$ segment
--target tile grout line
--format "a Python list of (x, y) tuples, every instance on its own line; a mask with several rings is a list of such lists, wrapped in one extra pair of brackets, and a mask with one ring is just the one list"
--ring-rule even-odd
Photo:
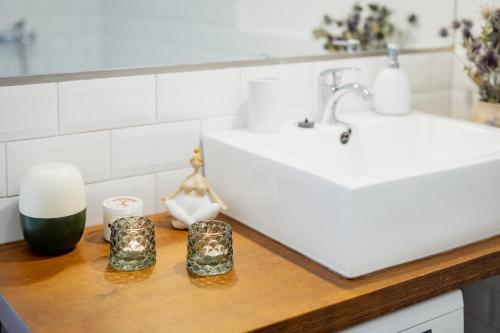
[(155, 213), (158, 213), (159, 207), (158, 201), (159, 197), (158, 188), (158, 173), (157, 171), (154, 175), (154, 191), (155, 209)]
[[(172, 172), (187, 169), (189, 169), (189, 165), (184, 167), (180, 167), (171, 169), (152, 172), (147, 173), (143, 173), (126, 176), (106, 179), (96, 181), (88, 182), (84, 184), (85, 186), (90, 185), (102, 184), (108, 182), (125, 180), (133, 178), (148, 176), (156, 176), (162, 173)], [(14, 198), (19, 196), (19, 194), (14, 194), (16, 195), (8, 195), (4, 197), (0, 197), (0, 199), (9, 198)]]
[(109, 132), (109, 159), (110, 163), (109, 170), (109, 175), (110, 179), (113, 179), (113, 145), (112, 134), (112, 130), (107, 131)]
[(61, 124), (60, 105), (60, 83), (58, 82), (56, 82), (56, 106), (57, 124), (57, 136), (60, 136), (61, 134)]
[(214, 119), (224, 117), (238, 116), (243, 115), (247, 113), (239, 112), (237, 113), (228, 113), (207, 117), (189, 118), (177, 120), (167, 121), (162, 122), (131, 125), (120, 127), (114, 127), (98, 129), (91, 130), (79, 132), (69, 133), (63, 133), (55, 135), (49, 135), (36, 137), (24, 138), (1, 141), (0, 144), (2, 143), (6, 144), (11, 143), (15, 143), (19, 142), (40, 140), (61, 137), (81, 135), (99, 133), (116, 130), (124, 130), (134, 128), (162, 125), (183, 123), (192, 122), (210, 119)]
[(154, 89), (155, 111), (155, 123), (157, 124), (159, 123), (159, 119), (158, 100), (158, 75), (154, 75), (154, 82), (155, 86)]
[(7, 160), (8, 156), (7, 151), (7, 144), (4, 144), (4, 160), (5, 170), (4, 174), (5, 178), (5, 190), (6, 196), (4, 197), (8, 197), (9, 195), (9, 191), (8, 172), (8, 165)]
[(121, 180), (125, 180), (131, 178), (140, 177), (162, 173), (181, 170), (185, 169), (189, 169), (189, 165), (184, 167), (179, 167), (171, 169), (165, 170), (142, 173), (132, 175), (117, 177), (111, 178), (106, 180), (102, 180), (85, 183), (85, 185), (90, 185), (102, 183), (110, 181)]
[[(454, 71), (455, 73), (455, 69), (457, 58), (457, 57), (454, 50), (451, 54), (452, 61), (450, 61), (449, 76), (448, 74), (449, 88), (450, 94), (448, 100), (449, 98), (449, 106), (447, 114), (448, 117), (453, 117), (453, 106), (454, 100), (455, 82), (454, 80), (455, 76)], [(457, 0), (455, 0), (455, 13), (456, 15), (456, 10)]]

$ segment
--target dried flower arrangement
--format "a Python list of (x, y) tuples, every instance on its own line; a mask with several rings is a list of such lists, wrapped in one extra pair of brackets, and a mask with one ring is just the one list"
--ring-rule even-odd
[(484, 22), (480, 34), (476, 35), (472, 32), (473, 22), (467, 19), (455, 20), (450, 27), (444, 27), (439, 30), (440, 37), (446, 37), (450, 36), (450, 31), (460, 31), (462, 38), (462, 45), (466, 51), (468, 63), (465, 66), (465, 71), (478, 87), (481, 101), (492, 103), (500, 103), (500, 69), (499, 65), (500, 45), (500, 8), (485, 8), (482, 12)]
[[(390, 20), (392, 12), (388, 7), (375, 3), (369, 3), (366, 8), (358, 2), (353, 6), (351, 11), (345, 19), (336, 19), (328, 15), (324, 15), (322, 25), (313, 31), (313, 34), (316, 39), (325, 39), (324, 49), (333, 52), (343, 50), (342, 42), (353, 39), (359, 41), (360, 50), (372, 50), (385, 48), (390, 39), (397, 37), (402, 38), (405, 32), (397, 27)], [(416, 14), (410, 14), (407, 18), (410, 27), (416, 27), (418, 24), (418, 18)]]

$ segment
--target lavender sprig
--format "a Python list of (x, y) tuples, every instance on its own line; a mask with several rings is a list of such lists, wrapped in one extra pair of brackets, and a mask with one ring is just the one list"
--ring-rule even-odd
[(439, 35), (443, 37), (450, 37), (450, 31), (456, 31), (461, 33), (462, 41), (462, 45), (466, 51), (468, 63), (465, 64), (465, 70), (468, 75), (475, 83), (479, 89), (480, 100), (485, 102), (500, 103), (500, 70), (499, 66), (500, 58), (500, 8), (495, 8), (487, 7), (482, 12), (482, 16), (484, 20), (480, 34), (476, 35), (472, 33), (473, 22), (467, 18), (460, 21), (454, 21), (449, 28), (440, 28)]
[[(365, 7), (357, 2), (352, 8), (350, 13), (343, 19), (337, 19), (329, 15), (324, 15), (322, 25), (313, 31), (313, 34), (316, 39), (325, 39), (324, 48), (330, 51), (338, 51), (344, 48), (335, 42), (338, 41), (344, 41), (348, 39), (355, 39), (359, 40), (361, 50), (368, 50), (385, 48), (389, 40), (395, 35), (403, 35), (403, 31), (395, 26), (390, 20), (392, 12), (389, 8), (383, 5), (375, 3), (370, 3)], [(419, 22), (417, 14), (411, 14), (407, 16), (407, 21), (410, 27), (416, 27)]]

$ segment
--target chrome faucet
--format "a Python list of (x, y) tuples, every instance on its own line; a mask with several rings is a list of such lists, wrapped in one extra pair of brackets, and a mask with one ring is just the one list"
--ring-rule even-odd
[(0, 44), (8, 44), (16, 50), (18, 54), (18, 58), (20, 63), (20, 69), (22, 74), (29, 74), (29, 69), (28, 54), (27, 50), (34, 42), (35, 37), (35, 33), (33, 29), (28, 25), (24, 19), (20, 19), (11, 26), (6, 30), (0, 30)]
[(341, 86), (341, 81), (343, 72), (348, 70), (353, 71), (359, 71), (359, 69), (354, 67), (350, 67), (346, 68), (330, 69), (320, 73), (319, 82), (319, 112), (318, 123), (323, 124), (340, 124), (348, 128), (340, 135), (340, 140), (342, 144), (347, 144), (352, 133), (352, 130), (350, 125), (338, 119), (336, 114), (339, 101), (342, 97), (348, 93), (356, 94), (365, 100), (370, 100), (373, 96), (372, 91), (368, 88), (361, 84), (355, 83), (349, 83)]
[(25, 19), (19, 19), (8, 29), (4, 31), (0, 32), (0, 43), (17, 43), (26, 46), (32, 44), (35, 37), (35, 33), (33, 29), (27, 24)]

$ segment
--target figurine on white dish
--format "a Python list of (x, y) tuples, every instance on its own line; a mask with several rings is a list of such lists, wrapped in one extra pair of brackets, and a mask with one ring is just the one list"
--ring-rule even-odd
[(187, 229), (189, 225), (201, 220), (206, 220), (215, 218), (221, 209), (226, 210), (227, 206), (216, 194), (201, 173), (201, 168), (203, 164), (203, 160), (200, 147), (194, 150), (194, 155), (191, 160), (191, 164), (194, 170), (192, 174), (187, 177), (175, 192), (166, 198), (162, 198), (162, 201), (165, 205), (168, 211), (174, 218), (172, 222), (173, 227), (179, 229)]

